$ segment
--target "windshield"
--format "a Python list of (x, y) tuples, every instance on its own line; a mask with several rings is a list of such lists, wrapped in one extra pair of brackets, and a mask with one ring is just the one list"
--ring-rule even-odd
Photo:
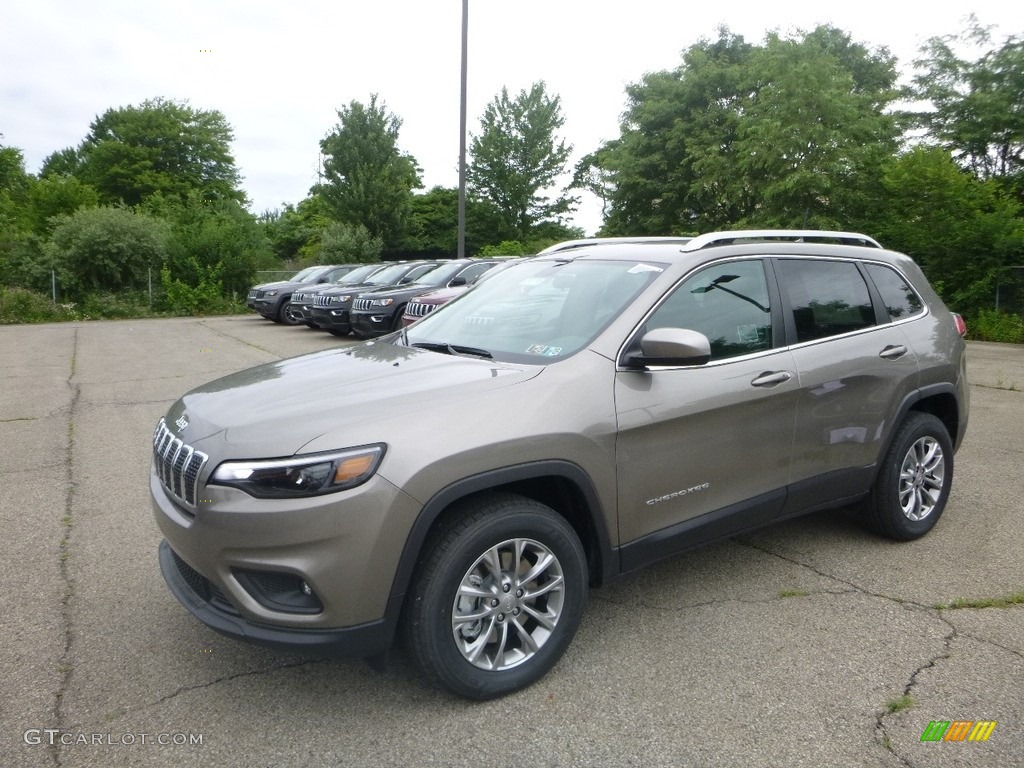
[(440, 265), (420, 276), (413, 282), (418, 285), (435, 286), (445, 284), (468, 265), (460, 263), (456, 264)]
[(310, 278), (308, 277), (322, 269), (322, 267), (315, 267), (308, 267), (295, 274), (290, 280), (294, 282), (305, 282)]
[(408, 329), (405, 343), (453, 354), (466, 353), (504, 361), (543, 364), (567, 357), (582, 349), (661, 273), (663, 266), (625, 261), (563, 261), (543, 260), (525, 262), (505, 269), (479, 284), (456, 301), (441, 307)]
[(398, 282), (401, 278), (409, 269), (409, 265), (396, 265), (386, 268), (375, 274), (371, 278), (366, 280), (367, 283), (375, 285), (390, 285)]
[(336, 283), (342, 285), (352, 285), (361, 283), (367, 277), (371, 275), (375, 272), (381, 270), (381, 266), (376, 264), (359, 267), (347, 273), (337, 280)]

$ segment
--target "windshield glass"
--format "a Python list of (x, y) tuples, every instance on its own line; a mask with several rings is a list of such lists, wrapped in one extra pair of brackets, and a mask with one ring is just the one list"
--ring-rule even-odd
[(331, 267), (313, 267), (308, 269), (308, 274), (306, 274), (302, 277), (296, 279), (300, 282), (307, 283), (314, 282), (331, 269)]
[(525, 262), (503, 270), (464, 294), (459, 300), (441, 307), (408, 329), (406, 339), (408, 344), (457, 354), (464, 350), (469, 354), (485, 352), (497, 360), (543, 364), (568, 357), (584, 347), (662, 272), (662, 265), (620, 261), (541, 261)]
[(440, 265), (416, 278), (413, 282), (418, 285), (435, 286), (445, 284), (467, 265), (462, 263), (453, 265)]
[(376, 271), (381, 269), (380, 265), (366, 265), (368, 266), (359, 267), (347, 273), (336, 281), (339, 285), (351, 285), (361, 283), (367, 277)]
[(395, 265), (384, 269), (374, 275), (365, 281), (370, 284), (377, 285), (389, 285), (398, 282), (401, 278), (409, 269), (408, 265)]
[(318, 272), (321, 268), (319, 267), (307, 267), (294, 275), (290, 280), (296, 282), (305, 282), (311, 274)]

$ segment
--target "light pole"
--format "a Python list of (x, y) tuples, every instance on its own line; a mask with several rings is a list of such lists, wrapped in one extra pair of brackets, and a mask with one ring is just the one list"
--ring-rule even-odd
[(458, 223), (457, 258), (465, 258), (466, 197), (466, 152), (467, 70), (468, 14), (468, 0), (462, 0), (461, 59), (460, 127), (459, 195), (458, 200)]

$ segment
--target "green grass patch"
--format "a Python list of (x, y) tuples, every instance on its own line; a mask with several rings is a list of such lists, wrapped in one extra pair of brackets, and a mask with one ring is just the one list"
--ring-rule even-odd
[(1024, 604), (1024, 590), (1017, 593), (1002, 597), (973, 599), (959, 598), (948, 604), (937, 604), (935, 607), (940, 610), (974, 608), (974, 609), (993, 608), (1007, 608), (1019, 605)]
[(784, 589), (779, 591), (778, 595), (780, 598), (799, 597), (804, 597), (809, 596), (810, 593), (804, 590), (798, 589)]
[(913, 697), (909, 695), (904, 695), (890, 701), (886, 705), (886, 709), (890, 714), (900, 712), (911, 708), (915, 704)]

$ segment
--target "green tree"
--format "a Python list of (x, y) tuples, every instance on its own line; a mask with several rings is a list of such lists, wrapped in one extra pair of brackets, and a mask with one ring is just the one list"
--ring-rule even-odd
[[(409, 225), (401, 250), (406, 255), (425, 258), (437, 258), (454, 257), (457, 251), (458, 225), (458, 189), (437, 186), (425, 193), (413, 195), (411, 199)], [(489, 201), (469, 197), (466, 201), (466, 254), (478, 254), (485, 246), (498, 243), (512, 236), (512, 232), (508, 229), (499, 210)]]
[(316, 260), (322, 264), (365, 263), (372, 263), (379, 260), (382, 249), (382, 239), (371, 235), (365, 226), (345, 224), (334, 222), (322, 232), (318, 249), (316, 253)]
[(919, 70), (914, 79), (916, 97), (928, 102), (930, 107), (916, 116), (929, 133), (929, 138), (950, 151), (959, 162), (982, 179), (997, 178), (1010, 184), (1024, 200), (1024, 94), (1024, 38), (1013, 35), (973, 60), (959, 55), (956, 51), (993, 45), (991, 36), (972, 15), (968, 29), (962, 35), (931, 38), (922, 49), (922, 56), (915, 63)]
[(44, 252), (57, 271), (58, 281), (65, 295), (77, 300), (89, 292), (103, 290), (115, 291), (128, 288), (140, 288), (146, 285), (150, 268), (159, 268), (166, 257), (169, 229), (166, 223), (150, 216), (119, 207), (81, 208), (69, 216), (60, 217)]
[(884, 49), (873, 52), (833, 27), (824, 26), (788, 39), (771, 33), (761, 47), (752, 45), (722, 27), (716, 40), (703, 40), (684, 51), (682, 65), (673, 71), (651, 73), (627, 89), (628, 102), (620, 137), (596, 152), (596, 166), (610, 173), (611, 195), (605, 234), (678, 234), (744, 224), (754, 226), (834, 225), (859, 215), (879, 181), (881, 164), (895, 149), (900, 126), (886, 111), (897, 95), (895, 61)]
[(520, 240), (529, 238), (532, 228), (542, 221), (559, 221), (574, 210), (578, 200), (556, 186), (559, 178), (565, 171), (573, 147), (557, 137), (557, 133), (564, 123), (559, 95), (549, 96), (542, 81), (533, 84), (529, 91), (523, 90), (514, 98), (510, 98), (506, 88), (488, 104), (480, 121), (480, 134), (471, 138), (471, 161), (467, 169), (467, 182), (475, 195), (494, 204), (502, 214), (506, 227)]
[(52, 230), (54, 217), (71, 214), (80, 208), (95, 207), (99, 204), (99, 198), (95, 189), (74, 177), (50, 175), (33, 181), (28, 192), (28, 211), (33, 232), (42, 236), (48, 236)]
[(168, 243), (167, 266), (170, 278), (194, 287), (219, 282), (219, 289), (229, 294), (243, 294), (254, 281), (256, 269), (274, 264), (271, 245), (257, 219), (234, 200), (208, 200), (195, 191), (183, 201), (172, 200), (159, 207), (158, 215), (170, 224), (171, 236)]
[(79, 148), (53, 153), (44, 163), (44, 175), (71, 173), (97, 190), (102, 203), (138, 204), (155, 194), (182, 200), (195, 191), (208, 199), (245, 201), (244, 193), (239, 189), (240, 177), (230, 150), (233, 131), (220, 111), (194, 109), (186, 103), (157, 98), (138, 105), (109, 109), (91, 123), (89, 132)]
[(367, 106), (355, 100), (337, 111), (339, 121), (320, 143), (324, 158), (324, 181), (314, 191), (322, 195), (330, 208), (334, 219), (343, 224), (366, 226), (372, 236), (381, 238), (386, 250), (398, 247), (403, 239), (409, 211), (411, 190), (421, 187), (418, 167), (414, 158), (398, 149), (398, 136), (402, 120), (387, 111), (374, 93)]
[(957, 165), (943, 148), (917, 147), (888, 162), (883, 179), (884, 195), (877, 200), (878, 209), (873, 216), (877, 237), (888, 247), (907, 253), (918, 262), (942, 297), (953, 308), (965, 314), (991, 305), (996, 271), (1006, 263), (1015, 263), (1024, 253), (1024, 223), (1021, 219), (1021, 206), (993, 180), (982, 180)]
[(282, 261), (292, 261), (312, 257), (318, 249), (322, 234), (332, 222), (330, 207), (321, 194), (310, 194), (296, 205), (286, 204), (282, 210), (268, 211), (261, 215), (258, 220), (271, 244), (275, 256)]

